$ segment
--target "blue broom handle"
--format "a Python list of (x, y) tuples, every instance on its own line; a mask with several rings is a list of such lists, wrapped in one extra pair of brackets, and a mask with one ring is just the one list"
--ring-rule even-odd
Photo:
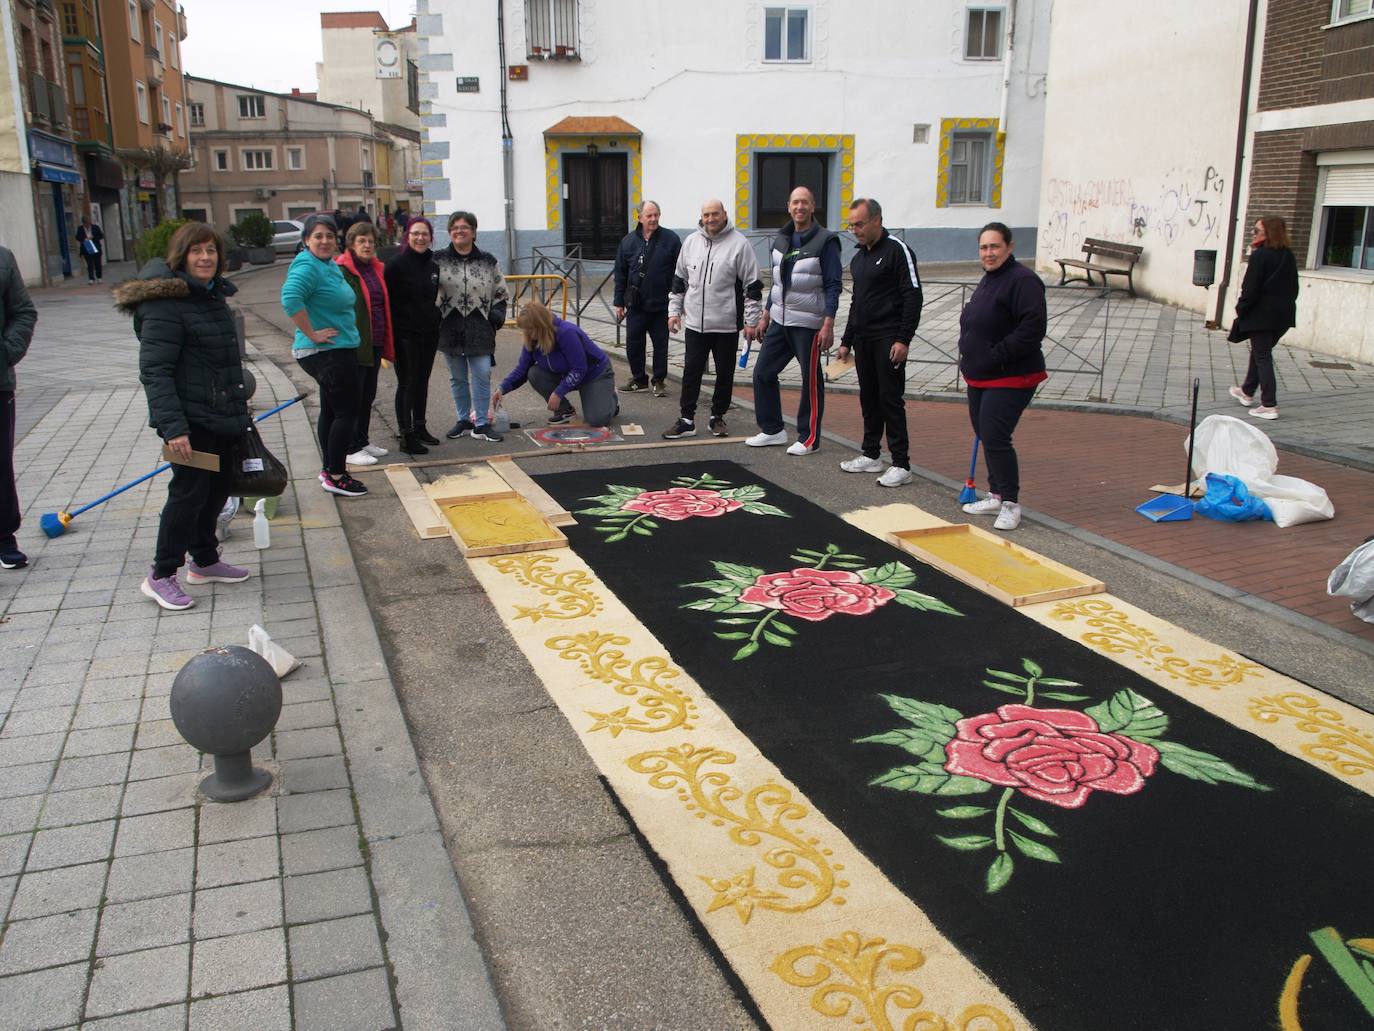
[(971, 479), (975, 476), (978, 450), (980, 441), (978, 436), (975, 434), (972, 450), (969, 478)]
[[(170, 468), (172, 463), (164, 463), (152, 471), (125, 485), (69, 513), (73, 518), (96, 506), (109, 500)], [(281, 411), (285, 408), (304, 399), (306, 394), (302, 394), (253, 419), (255, 423), (260, 422)]]

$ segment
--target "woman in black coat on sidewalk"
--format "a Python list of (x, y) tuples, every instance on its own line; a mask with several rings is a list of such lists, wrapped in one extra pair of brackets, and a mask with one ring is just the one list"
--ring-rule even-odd
[(431, 250), (433, 232), (431, 223), (423, 217), (413, 217), (407, 225), (400, 252), (386, 263), (384, 277), (390, 300), (395, 353), (394, 363), (397, 382), (395, 401), (399, 437), (402, 450), (412, 455), (429, 453), (427, 445), (440, 443), (425, 426), (429, 382), (437, 350), (440, 321), (436, 300), (438, 285), (438, 269)]
[[(1277, 217), (1262, 217), (1255, 224), (1251, 242), (1252, 250), (1236, 308), (1237, 317), (1227, 338), (1232, 342), (1250, 341), (1250, 355), (1246, 376), (1242, 385), (1229, 387), (1229, 394), (1248, 408), (1250, 416), (1271, 421), (1278, 418), (1276, 387), (1272, 353), (1279, 340), (1296, 322), (1296, 300), (1299, 289), (1296, 259), (1293, 254), (1285, 221)], [(1254, 396), (1258, 388), (1261, 403), (1256, 406)]]
[[(149, 406), (150, 422), (175, 458), (189, 459), (193, 450), (224, 456), (251, 424), (234, 319), (225, 301), (237, 288), (222, 278), (226, 250), (221, 236), (206, 224), (190, 223), (178, 229), (169, 242), (166, 260), (155, 259), (141, 271), (140, 278), (120, 284), (115, 291), (116, 306), (133, 315), (135, 332), (140, 342), (139, 367)], [(165, 610), (189, 609), (195, 600), (183, 590), (177, 575), (189, 551), (191, 558), (186, 575), (187, 584), (236, 583), (248, 579), (250, 570), (221, 561), (215, 524), (231, 490), (223, 465), (213, 472), (174, 462), (168, 489), (168, 499), (161, 515), (153, 565), (141, 591)]]

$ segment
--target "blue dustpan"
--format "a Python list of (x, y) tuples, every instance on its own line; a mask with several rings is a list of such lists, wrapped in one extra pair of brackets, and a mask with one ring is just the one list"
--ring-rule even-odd
[(1194, 502), (1186, 497), (1174, 495), (1160, 495), (1136, 508), (1137, 512), (1154, 522), (1184, 521), (1193, 519)]

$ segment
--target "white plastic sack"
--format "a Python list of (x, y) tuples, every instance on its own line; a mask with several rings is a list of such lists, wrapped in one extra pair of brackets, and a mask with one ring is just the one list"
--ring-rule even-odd
[(259, 625), (255, 624), (250, 627), (249, 636), (249, 648), (268, 662), (280, 680), (302, 665), (300, 661), (271, 639), (266, 630)]
[(1363, 621), (1374, 623), (1374, 539), (1356, 548), (1333, 570), (1329, 577), (1327, 587), (1329, 595), (1356, 598), (1351, 604), (1351, 612)]
[(1278, 456), (1271, 439), (1255, 425), (1230, 416), (1212, 415), (1203, 420), (1196, 428), (1193, 461), (1193, 473), (1201, 478), (1208, 472), (1235, 476), (1243, 481), (1252, 494), (1263, 499), (1270, 509), (1277, 526), (1284, 527), (1333, 518), (1334, 508), (1324, 489), (1307, 481), (1277, 474)]

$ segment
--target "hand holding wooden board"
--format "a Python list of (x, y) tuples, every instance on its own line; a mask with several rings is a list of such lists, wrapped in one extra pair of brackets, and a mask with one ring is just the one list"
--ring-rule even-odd
[(165, 443), (162, 449), (163, 460), (175, 464), (179, 464), (201, 469), (212, 472), (219, 472), (221, 468), (221, 456), (216, 454), (192, 450), (189, 459), (184, 460), (176, 457)]

